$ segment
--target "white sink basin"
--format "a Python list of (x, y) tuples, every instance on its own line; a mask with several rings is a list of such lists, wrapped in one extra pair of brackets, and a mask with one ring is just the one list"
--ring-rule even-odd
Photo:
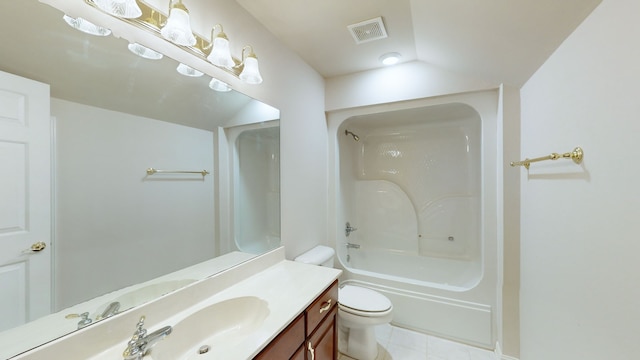
[[(190, 315), (176, 324), (169, 336), (155, 345), (149, 354), (152, 360), (224, 359), (225, 350), (240, 343), (260, 328), (265, 319), (270, 314), (267, 302), (257, 297), (251, 296), (230, 299), (213, 304)], [(207, 352), (200, 354), (199, 349), (207, 347)]]
[(110, 301), (100, 306), (95, 313), (94, 319), (101, 315), (104, 310), (113, 302), (120, 302), (120, 307), (118, 313), (128, 309), (142, 304), (155, 299), (161, 296), (181, 288), (196, 281), (193, 279), (182, 279), (180, 280), (176, 280), (164, 281), (147, 285), (137, 289), (132, 290), (114, 298)]

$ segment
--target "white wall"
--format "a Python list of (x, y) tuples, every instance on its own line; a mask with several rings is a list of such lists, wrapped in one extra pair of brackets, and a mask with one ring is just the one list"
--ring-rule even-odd
[[(191, 2), (187, 5), (192, 15), (192, 26), (197, 33), (209, 35), (211, 27), (217, 23), (223, 23), (225, 33), (229, 36), (233, 55), (238, 57), (243, 45), (252, 45), (258, 58), (264, 82), (258, 86), (245, 84), (211, 65), (189, 59), (183, 62), (215, 75), (231, 84), (233, 88), (279, 109), (281, 117), (281, 203), (282, 243), (286, 248), (286, 257), (291, 259), (319, 243), (327, 243), (327, 201), (326, 197), (327, 181), (327, 134), (324, 112), (324, 79), (261, 25), (245, 10), (233, 0)], [(164, 0), (151, 0), (150, 4), (157, 3), (160, 9), (167, 7)], [(168, 49), (167, 54), (179, 59), (180, 55)]]
[(414, 61), (393, 66), (327, 79), (326, 84), (326, 110), (331, 111), (355, 107), (431, 97), (451, 94), (496, 88), (501, 84), (459, 74), (419, 61)]
[[(324, 79), (298, 56), (280, 42), (239, 5), (233, 0), (191, 2), (187, 5), (192, 15), (192, 25), (198, 34), (209, 34), (212, 26), (221, 22), (230, 39), (233, 55), (238, 58), (241, 47), (249, 44), (253, 46), (260, 63), (260, 70), (265, 82), (259, 85), (247, 85), (223, 71), (182, 51), (177, 47), (154, 35), (136, 31), (131, 27), (76, 0), (41, 0), (53, 5), (73, 17), (79, 16), (112, 29), (115, 35), (149, 46), (173, 58), (229, 83), (233, 88), (279, 109), (281, 116), (281, 178), (282, 244), (286, 246), (286, 257), (292, 258), (319, 243), (326, 243), (327, 235), (327, 132), (324, 111)], [(148, 0), (150, 4), (162, 9), (169, 6), (162, 0)]]
[(161, 175), (147, 176), (146, 168), (190, 170), (213, 170), (213, 132), (130, 115), (52, 98), (51, 111), (56, 118), (56, 242), (55, 272), (56, 308), (60, 309), (125, 286), (148, 280), (211, 258), (215, 256), (214, 197), (213, 176), (189, 175)]
[(640, 296), (640, 242), (638, 236), (640, 225), (636, 218), (640, 211), (640, 189), (637, 185), (640, 172), (635, 163), (636, 145), (640, 132), (638, 86), (640, 82), (640, 3), (636, 0), (605, 0), (577, 29), (521, 89), (522, 111), (522, 156), (540, 156), (553, 151), (564, 152), (581, 145), (585, 154), (583, 165), (576, 165), (567, 159), (531, 165), (531, 171), (521, 170), (522, 220), (521, 242), (521, 360), (588, 359), (638, 359), (640, 352), (640, 312), (637, 307)]

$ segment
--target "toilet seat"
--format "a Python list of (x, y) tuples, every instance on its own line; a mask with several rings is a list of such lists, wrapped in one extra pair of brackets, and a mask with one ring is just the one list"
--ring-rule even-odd
[(339, 307), (342, 310), (355, 315), (372, 317), (379, 316), (384, 316), (392, 310), (392, 305), (389, 299), (385, 296), (375, 291), (358, 286), (350, 285), (344, 285), (339, 291), (338, 299)]

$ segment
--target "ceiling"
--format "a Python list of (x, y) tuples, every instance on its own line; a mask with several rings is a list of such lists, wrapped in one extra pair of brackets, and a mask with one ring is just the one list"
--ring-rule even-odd
[[(236, 0), (270, 31), (324, 77), (329, 78), (381, 67), (379, 57), (386, 52), (400, 52), (404, 62), (420, 61), (455, 72), (499, 83), (521, 86), (543, 63), (562, 42), (602, 0), (332, 0), (310, 1), (288, 0)], [(347, 28), (348, 25), (382, 16), (388, 34), (387, 38), (357, 45)]]
[[(505, 83), (520, 87), (528, 79), (601, 0), (332, 0), (310, 1), (288, 0), (235, 0), (271, 32), (324, 77), (329, 78), (382, 67), (378, 57), (387, 52), (401, 52), (403, 62), (419, 61), (451, 71), (496, 83)], [(2, 1), (1, 9), (10, 14), (0, 25), (0, 42), (4, 51), (0, 61), (0, 70), (51, 84), (52, 96), (86, 104), (206, 129), (213, 129), (218, 124), (211, 119), (228, 119), (252, 99), (235, 92), (217, 93), (208, 89), (208, 76), (196, 79), (179, 76), (175, 71), (176, 61), (166, 58), (160, 61), (150, 61), (138, 58), (126, 50), (127, 41), (113, 37), (98, 38), (73, 30), (62, 21), (62, 12), (34, 0)], [(385, 39), (356, 44), (346, 26), (381, 16), (388, 35)], [(16, 28), (22, 28), (20, 37), (13, 36)]]

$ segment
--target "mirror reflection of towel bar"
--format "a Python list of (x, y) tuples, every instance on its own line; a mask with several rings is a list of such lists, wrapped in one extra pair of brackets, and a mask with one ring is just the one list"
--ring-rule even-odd
[(169, 170), (161, 170), (153, 168), (148, 168), (146, 171), (148, 176), (149, 175), (153, 175), (158, 173), (177, 174), (199, 174), (203, 176), (203, 177), (209, 174), (210, 174), (207, 170), (195, 171), (191, 171)]

